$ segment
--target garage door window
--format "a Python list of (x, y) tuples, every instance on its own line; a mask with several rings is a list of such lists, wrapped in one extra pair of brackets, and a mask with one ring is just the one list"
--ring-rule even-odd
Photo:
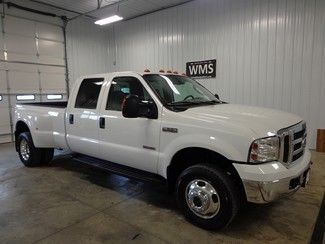
[(17, 95), (16, 98), (18, 101), (26, 101), (35, 100), (35, 95)]
[(96, 109), (99, 95), (104, 79), (105, 78), (91, 78), (89, 79), (84, 79), (81, 84), (78, 92), (76, 101), (75, 106), (75, 108)]
[(62, 94), (48, 94), (47, 97), (48, 100), (62, 100), (63, 97)]

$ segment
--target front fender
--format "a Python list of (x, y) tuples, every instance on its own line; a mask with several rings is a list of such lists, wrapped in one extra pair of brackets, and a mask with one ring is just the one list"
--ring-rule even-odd
[[(169, 142), (165, 145), (160, 145), (162, 146), (157, 169), (158, 174), (166, 178), (167, 178), (167, 168), (170, 164), (172, 160), (174, 155), (179, 151), (186, 148), (194, 147), (207, 149), (215, 152), (219, 154), (232, 161), (242, 161), (247, 159), (247, 155), (249, 146), (244, 150), (239, 150), (234, 144), (229, 142), (226, 140), (222, 140), (219, 138), (202, 134), (190, 134), (186, 135), (180, 136)], [(195, 138), (195, 140), (192, 139)]]

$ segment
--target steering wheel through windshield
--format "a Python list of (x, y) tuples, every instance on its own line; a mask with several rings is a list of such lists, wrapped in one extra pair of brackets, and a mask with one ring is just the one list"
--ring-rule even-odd
[(185, 101), (190, 98), (194, 99), (194, 96), (193, 95), (189, 95), (187, 96), (182, 100)]

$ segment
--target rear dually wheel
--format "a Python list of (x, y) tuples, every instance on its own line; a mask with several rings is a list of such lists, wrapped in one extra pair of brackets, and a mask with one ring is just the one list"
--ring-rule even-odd
[(52, 159), (53, 157), (54, 149), (50, 148), (39, 148), (35, 147), (31, 136), (30, 132), (22, 132), (18, 137), (18, 152), (20, 159), (25, 166), (30, 167), (40, 166), (40, 165), (49, 163)]

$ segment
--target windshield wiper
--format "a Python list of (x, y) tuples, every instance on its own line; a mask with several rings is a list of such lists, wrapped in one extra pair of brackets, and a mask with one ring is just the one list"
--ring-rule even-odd
[(222, 103), (216, 100), (212, 100), (210, 101), (181, 101), (177, 102), (167, 103), (167, 105), (172, 106), (178, 106), (195, 105), (206, 104), (210, 105), (211, 103), (211, 105), (219, 103)]

